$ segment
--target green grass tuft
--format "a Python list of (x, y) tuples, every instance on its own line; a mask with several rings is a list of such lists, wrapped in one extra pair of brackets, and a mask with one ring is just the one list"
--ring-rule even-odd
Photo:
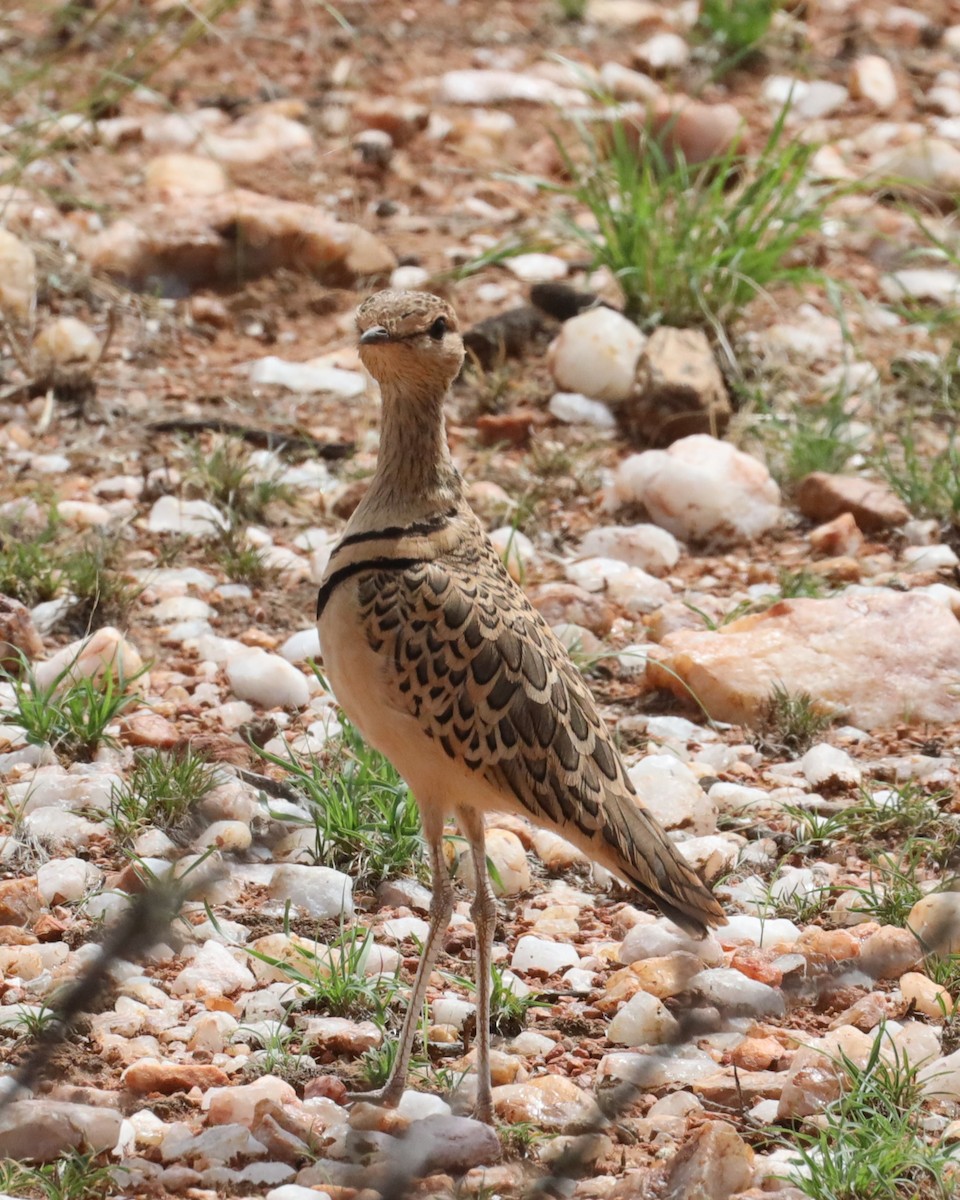
[(212, 553), (231, 582), (247, 585), (251, 588), (261, 588), (267, 584), (271, 576), (264, 552), (246, 539), (245, 530), (241, 522), (231, 513), (229, 524), (218, 530), (216, 539), (212, 544)]
[(270, 476), (263, 476), (253, 467), (243, 444), (236, 439), (227, 438), (215, 444), (211, 451), (197, 444), (193, 448), (193, 467), (190, 481), (205, 499), (225, 510), (236, 524), (264, 522), (268, 516), (268, 507), (273, 503), (291, 501), (295, 493), (289, 486)]
[(41, 686), (28, 662), (22, 659), (22, 670), (15, 676), (0, 670), (0, 682), (6, 682), (13, 691), (13, 707), (0, 709), (0, 723), (15, 724), (23, 728), (30, 743), (50, 746), (61, 759), (68, 761), (91, 761), (100, 745), (112, 746), (118, 743), (108, 728), (128, 707), (139, 699), (136, 693), (127, 690), (122, 671), (107, 671), (98, 679), (84, 678), (70, 681), (71, 665), (49, 684)]
[(306, 761), (273, 755), (260, 748), (257, 752), (266, 760), (285, 769), (311, 809), (316, 836), (315, 853), (316, 861), (351, 874), (359, 887), (423, 870), (423, 841), (417, 804), (395, 769), (382, 755), (365, 744), (355, 728), (345, 721), (339, 748), (332, 755)]
[(171, 751), (138, 753), (131, 776), (112, 791), (107, 819), (120, 839), (130, 843), (147, 825), (166, 830), (176, 829), (188, 819), (200, 801), (216, 784), (216, 767), (188, 746)]
[(788, 482), (795, 482), (814, 472), (841, 473), (860, 452), (860, 438), (851, 431), (851, 416), (847, 411), (843, 392), (835, 392), (821, 404), (816, 406), (802, 405), (795, 406), (791, 418), (785, 421), (777, 419), (782, 429), (781, 440), (785, 447), (784, 462), (784, 474)]
[(30, 607), (53, 599), (61, 589), (63, 578), (62, 568), (57, 565), (52, 545), (59, 528), (55, 513), (50, 511), (45, 529), (31, 534), (15, 522), (5, 522), (0, 529), (0, 593), (11, 597)]
[(509, 981), (504, 979), (504, 969), (494, 962), (491, 968), (492, 979), (491, 994), (491, 1032), (506, 1036), (516, 1036), (525, 1028), (531, 1010), (535, 1008), (549, 1008), (551, 1003), (541, 997), (539, 993), (531, 991), (525, 995), (519, 995), (512, 988)]
[(925, 838), (907, 838), (896, 854), (888, 853), (871, 855), (871, 869), (866, 886), (849, 889), (860, 895), (860, 900), (854, 910), (866, 914), (883, 925), (906, 926), (912, 908), (929, 891), (922, 887), (924, 869), (935, 853), (936, 844)]
[(246, 948), (251, 956), (280, 970), (296, 985), (301, 998), (301, 1006), (334, 1016), (373, 1020), (382, 1030), (387, 1024), (390, 1014), (390, 1007), (398, 992), (399, 982), (397, 978), (365, 974), (365, 967), (374, 943), (372, 931), (356, 925), (348, 929), (342, 926), (339, 936), (332, 945), (315, 949), (310, 945), (295, 941), (292, 946), (295, 955), (294, 959), (279, 959), (264, 952)]
[(616, 276), (624, 292), (627, 313), (646, 329), (661, 324), (702, 327), (715, 332), (724, 330), (759, 292), (778, 286), (803, 284), (817, 277), (815, 271), (792, 260), (804, 240), (817, 236), (833, 191), (810, 187), (806, 173), (813, 149), (785, 136), (783, 115), (757, 157), (746, 157), (737, 141), (721, 157), (696, 166), (672, 160), (657, 139), (643, 135), (638, 149), (636, 132), (615, 121), (609, 128), (609, 149), (595, 134), (580, 128), (590, 161), (583, 170), (568, 156), (568, 166), (575, 180), (569, 194), (590, 212), (596, 227), (573, 222), (569, 231), (589, 251), (595, 267), (605, 266)]
[(814, 698), (807, 692), (791, 692), (781, 683), (777, 683), (772, 689), (762, 712), (758, 730), (764, 743), (772, 748), (800, 755), (812, 746), (820, 735), (833, 723), (835, 716), (819, 708)]
[(884, 446), (876, 457), (877, 467), (890, 486), (903, 501), (915, 518), (934, 518), (949, 523), (956, 527), (960, 526), (960, 448), (951, 433), (945, 446), (937, 451), (925, 452), (918, 442), (912, 429), (907, 428), (899, 432), (895, 446)]
[(780, 0), (702, 0), (696, 30), (707, 43), (717, 61), (714, 77), (719, 78), (734, 68), (747, 62), (759, 49), (769, 33), (774, 14), (781, 7)]
[[(365, 1051), (359, 1061), (360, 1077), (370, 1090), (374, 1090), (384, 1086), (388, 1082), (395, 1064), (399, 1047), (399, 1038), (390, 1038)], [(411, 1072), (424, 1065), (423, 1060), (411, 1060)]]
[(587, 4), (587, 0), (557, 0), (557, 4), (564, 21), (577, 22), (584, 20)]
[(0, 1189), (4, 1195), (41, 1197), (45, 1200), (105, 1200), (122, 1188), (124, 1168), (112, 1166), (96, 1155), (71, 1150), (61, 1155), (56, 1161), (37, 1166), (29, 1166), (12, 1159), (0, 1160)]
[(79, 549), (67, 555), (63, 563), (62, 574), (66, 589), (76, 600), (69, 613), (68, 628), (78, 634), (109, 624), (123, 624), (133, 605), (143, 590), (143, 585), (130, 580), (120, 569), (120, 542), (101, 536), (90, 540)]
[(803, 1169), (792, 1172), (788, 1181), (810, 1200), (946, 1200), (955, 1195), (955, 1181), (946, 1176), (948, 1167), (956, 1164), (947, 1145), (929, 1143), (922, 1127), (922, 1092), (916, 1066), (898, 1055), (889, 1063), (880, 1054), (889, 1047), (888, 1036), (881, 1025), (866, 1063), (860, 1067), (842, 1053), (838, 1065), (842, 1069), (844, 1088), (840, 1098), (828, 1106), (816, 1130), (801, 1134), (799, 1150)]
[(121, 567), (121, 543), (119, 538), (103, 534), (87, 535), (78, 541), (61, 525), (55, 508), (50, 508), (44, 528), (33, 531), (14, 521), (0, 524), (0, 594), (8, 595), (29, 607), (63, 596), (71, 596), (73, 601), (63, 623), (69, 632), (79, 635), (107, 624), (122, 624), (143, 588), (125, 575)]

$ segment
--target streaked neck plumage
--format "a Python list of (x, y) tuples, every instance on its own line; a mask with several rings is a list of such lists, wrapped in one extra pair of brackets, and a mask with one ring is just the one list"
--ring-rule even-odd
[(447, 443), (443, 407), (447, 389), (441, 381), (422, 382), (415, 390), (401, 379), (391, 377), (381, 381), (382, 410), (380, 444), (377, 467), (369, 488), (348, 524), (349, 533), (421, 521), (460, 505), (463, 499), (463, 483), (451, 457)]

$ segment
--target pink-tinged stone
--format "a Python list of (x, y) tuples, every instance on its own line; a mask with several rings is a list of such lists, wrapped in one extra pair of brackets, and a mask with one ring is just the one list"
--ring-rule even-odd
[(948, 609), (922, 593), (852, 591), (829, 599), (782, 600), (763, 613), (748, 615), (714, 631), (681, 630), (667, 635), (647, 665), (647, 680), (688, 700), (693, 693), (712, 719), (755, 726), (762, 719), (771, 693), (778, 685), (791, 693), (808, 693), (816, 704), (867, 730), (910, 721), (916, 723), (946, 723), (960, 719), (960, 695), (955, 684), (960, 677), (960, 624)]
[(208, 195), (174, 195), (162, 203), (137, 211), (84, 240), (78, 248), (89, 266), (136, 286), (156, 286), (164, 290), (181, 291), (235, 280), (239, 265), (252, 278), (284, 267), (313, 275), (333, 285), (351, 285), (362, 277), (387, 276), (396, 264), (395, 256), (378, 237), (357, 225), (341, 222), (321, 208), (268, 196), (244, 189), (232, 189)]
[(123, 742), (131, 746), (161, 749), (169, 749), (177, 745), (182, 739), (176, 727), (160, 714), (146, 709), (132, 714), (120, 722), (120, 735)]
[(35, 627), (29, 610), (17, 600), (5, 595), (0, 595), (0, 669), (16, 674), (20, 669), (23, 658), (29, 661), (36, 658), (44, 652), (43, 642)]

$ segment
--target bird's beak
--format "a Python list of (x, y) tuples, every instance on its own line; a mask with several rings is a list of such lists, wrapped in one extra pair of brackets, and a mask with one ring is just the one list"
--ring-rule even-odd
[(390, 340), (390, 335), (387, 329), (382, 326), (379, 325), (371, 327), (363, 332), (359, 340), (360, 345), (371, 345), (382, 344)]

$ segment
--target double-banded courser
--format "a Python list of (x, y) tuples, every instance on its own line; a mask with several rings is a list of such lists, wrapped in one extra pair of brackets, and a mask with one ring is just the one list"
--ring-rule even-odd
[(720, 906), (639, 801), (588, 688), (557, 637), (515, 584), (464, 498), (464, 485), (448, 451), (442, 404), (465, 356), (455, 313), (444, 300), (421, 292), (382, 291), (361, 304), (357, 316), (361, 360), (381, 387), (382, 425), (378, 469), (331, 557), (318, 597), (318, 623), (325, 669), (339, 703), (364, 736), (394, 764), (418, 801), (433, 875), (430, 926), (403, 1026), (393, 1074), (379, 1098), (395, 1104), (403, 1090), (419, 1015), (452, 909), (453, 889), (441, 850), (444, 819), (453, 814), (469, 844), (477, 886), (472, 908), (477, 940), (477, 1116), (490, 1122), (489, 1025), (490, 965), (496, 913), (484, 848), (484, 813), (512, 811), (556, 831), (629, 883), (685, 929), (699, 934), (724, 920)]

